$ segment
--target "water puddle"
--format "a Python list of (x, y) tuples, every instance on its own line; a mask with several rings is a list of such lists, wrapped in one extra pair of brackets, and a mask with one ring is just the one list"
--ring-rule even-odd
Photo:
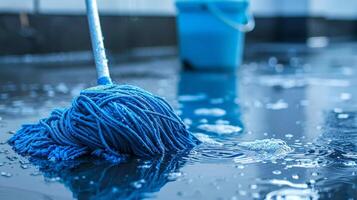
[(214, 133), (220, 135), (229, 135), (234, 133), (238, 133), (243, 130), (242, 129), (242, 128), (237, 126), (222, 124), (203, 124), (198, 126), (199, 129), (206, 131), (210, 133)]
[[(14, 74), (7, 71), (0, 81), (0, 152), (0, 192), (7, 199), (13, 199), (15, 194), (30, 199), (215, 199), (264, 199), (268, 200), (299, 199), (356, 199), (357, 179), (357, 106), (355, 89), (357, 84), (349, 66), (341, 68), (327, 66), (320, 69), (302, 63), (305, 60), (294, 55), (283, 60), (277, 57), (271, 57), (263, 61), (246, 64), (239, 74), (185, 72), (161, 67), (168, 63), (174, 65), (175, 61), (169, 60), (150, 63), (153, 71), (149, 77), (145, 75), (147, 71), (132, 65), (141, 76), (127, 75), (132, 68), (113, 67), (113, 76), (118, 80), (138, 85), (153, 92), (165, 96), (179, 113), (187, 127), (203, 143), (189, 151), (150, 159), (145, 158), (130, 158), (127, 162), (115, 164), (88, 159), (71, 162), (56, 163), (40, 160), (33, 160), (20, 156), (13, 152), (6, 142), (21, 124), (35, 121), (42, 116), (46, 116), (53, 107), (67, 107), (72, 99), (80, 90), (91, 85), (91, 74), (82, 69), (71, 69), (74, 71), (44, 69), (35, 82), (24, 76), (16, 80)], [(71, 78), (68, 83), (58, 79), (58, 71)], [(77, 81), (76, 77), (83, 73), (84, 80)]]

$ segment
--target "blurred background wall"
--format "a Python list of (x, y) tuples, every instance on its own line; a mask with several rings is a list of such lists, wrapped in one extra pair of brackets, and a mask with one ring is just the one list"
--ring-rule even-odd
[[(0, 55), (50, 53), (50, 52), (81, 51), (90, 49), (88, 30), (86, 21), (84, 0), (0, 0)], [(357, 35), (357, 0), (251, 0), (252, 9), (256, 18), (257, 26), (255, 30), (247, 35), (247, 43), (266, 42), (281, 42), (285, 43), (296, 42), (309, 42), (313, 45), (315, 40), (320, 41), (328, 40), (335, 41), (348, 41), (355, 40)], [(173, 0), (99, 0), (98, 2), (102, 18), (102, 23), (106, 46), (111, 52), (122, 52), (136, 47), (167, 46), (175, 46), (177, 42), (175, 19), (176, 12)]]

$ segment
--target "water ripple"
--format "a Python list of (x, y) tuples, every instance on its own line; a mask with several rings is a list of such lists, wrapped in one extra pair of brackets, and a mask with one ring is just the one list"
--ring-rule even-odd
[(318, 191), (311, 189), (297, 189), (289, 188), (286, 188), (277, 190), (271, 192), (266, 195), (265, 200), (276, 200), (285, 199), (304, 200), (318, 200), (319, 198), (319, 196)]

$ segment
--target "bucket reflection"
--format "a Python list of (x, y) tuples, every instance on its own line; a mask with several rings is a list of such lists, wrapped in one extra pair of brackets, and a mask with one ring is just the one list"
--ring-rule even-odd
[[(240, 118), (241, 115), (239, 105), (235, 102), (238, 98), (237, 94), (238, 86), (238, 79), (236, 74), (230, 73), (217, 73), (191, 72), (185, 71), (180, 73), (180, 79), (178, 89), (181, 114), (182, 118), (188, 120), (196, 125), (203, 124), (230, 124), (235, 126), (242, 127), (242, 124)], [(192, 126), (190, 130), (193, 131), (203, 131), (198, 128), (199, 126)]]

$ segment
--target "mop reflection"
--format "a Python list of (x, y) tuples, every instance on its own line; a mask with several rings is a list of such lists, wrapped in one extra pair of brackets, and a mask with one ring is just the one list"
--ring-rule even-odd
[(179, 170), (184, 164), (181, 160), (182, 155), (172, 155), (148, 159), (137, 159), (133, 158), (124, 163), (116, 164), (101, 161), (85, 160), (67, 163), (56, 163), (40, 160), (32, 160), (40, 169), (43, 173), (46, 179), (51, 180), (59, 181), (72, 191), (74, 198), (79, 199), (140, 199), (149, 197), (154, 193), (159, 191), (164, 185), (170, 181), (174, 181), (177, 177), (172, 174), (177, 174)]

